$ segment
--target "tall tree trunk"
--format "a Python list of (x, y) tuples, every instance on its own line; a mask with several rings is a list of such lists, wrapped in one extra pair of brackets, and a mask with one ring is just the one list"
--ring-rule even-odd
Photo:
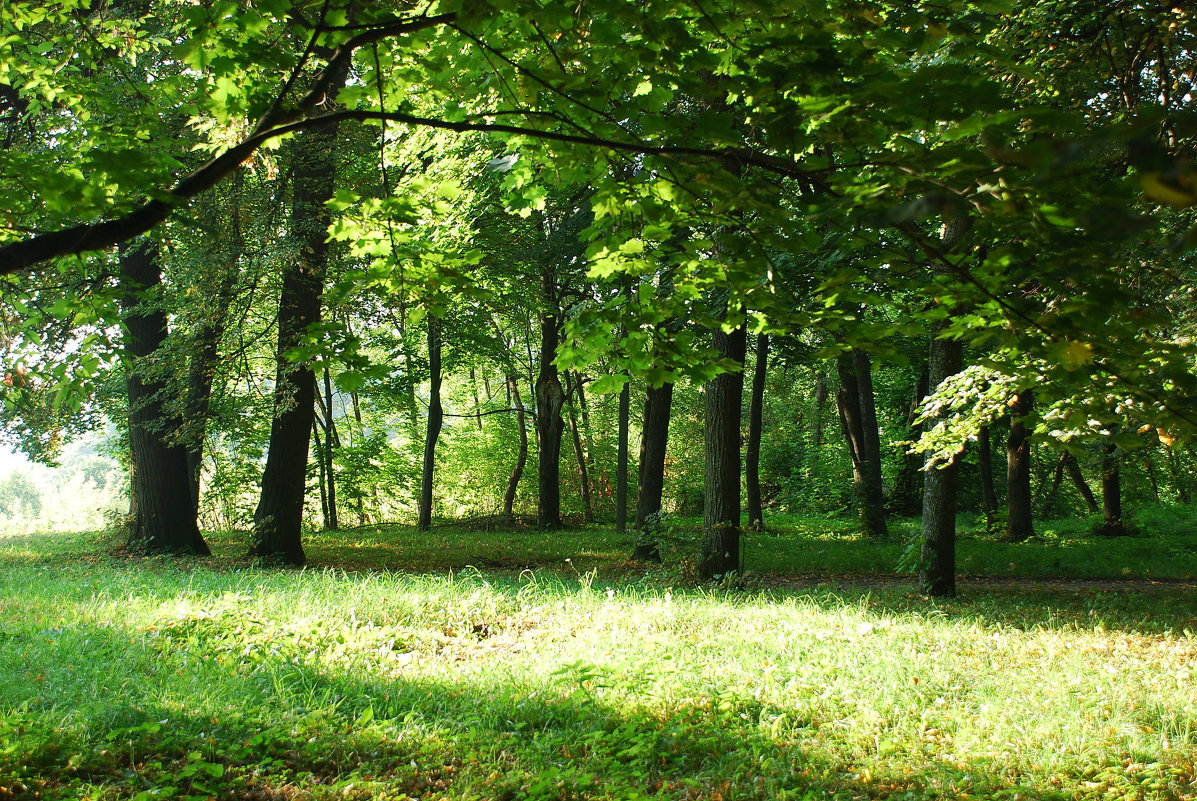
[(1065, 469), (1071, 481), (1084, 500), (1091, 515), (1098, 511), (1098, 505), (1093, 493), (1083, 475), (1079, 463), (1074, 455), (1066, 451), (1062, 457)]
[[(572, 402), (569, 408), (569, 422), (574, 449), (579, 472), (581, 497), (583, 502), (584, 520), (588, 523), (593, 522), (593, 508), (592, 503), (588, 455), (580, 431), (576, 412)], [(566, 390), (568, 395), (580, 397), (581, 389), (581, 377), (566, 371)]]
[(517, 411), (516, 417), (519, 437), (519, 448), (516, 462), (513, 466), (508, 482), (504, 499), (504, 518), (510, 526), (513, 521), (513, 511), (519, 482), (522, 477), (526, 465), (529, 449), (526, 422), (526, 412), (519, 393), (519, 386), (517, 378), (514, 374), (509, 374), (506, 379), (513, 404)]
[(565, 421), (561, 414), (565, 396), (554, 360), (556, 356), (559, 339), (558, 321), (556, 307), (555, 281), (552, 271), (546, 270), (542, 278), (546, 309), (541, 320), (540, 365), (535, 384), (536, 410), (536, 421), (538, 436), (538, 502), (537, 525), (542, 530), (554, 530), (562, 527), (560, 491), (560, 453)]
[(333, 197), (335, 172), (334, 158), (338, 127), (334, 124), (297, 134), (292, 144), (293, 200), (290, 228), (300, 245), (293, 261), (284, 268), (278, 315), (277, 371), (275, 384), (274, 415), (259, 502), (254, 515), (253, 555), (298, 566), (305, 562), (301, 536), (308, 452), (314, 414), (315, 376), (308, 364), (291, 364), (285, 354), (299, 345), (309, 326), (319, 322), (323, 284), (329, 257), (327, 234), (332, 215), (325, 203)]
[(128, 548), (137, 551), (208, 555), (210, 551), (198, 529), (190, 486), (186, 447), (174, 440), (180, 421), (168, 412), (163, 396), (166, 390), (165, 382), (153, 375), (155, 367), (150, 363), (164, 345), (167, 335), (167, 320), (164, 311), (150, 308), (155, 301), (150, 295), (162, 282), (157, 247), (153, 240), (143, 239), (125, 250), (120, 257), (120, 278), (125, 336), (124, 347), (131, 364), (127, 378), (128, 416), (130, 451), (130, 509), (126, 534)]
[(871, 366), (864, 352), (855, 351), (838, 355), (837, 364), (841, 385), (837, 401), (842, 426), (852, 463), (854, 484), (858, 500), (862, 533), (869, 538), (885, 538), (888, 534), (885, 516), (879, 447), (874, 444), (879, 438), (876, 431), (869, 433), (869, 424), (877, 425), (872, 402)]
[(628, 505), (629, 435), (630, 401), (630, 381), (622, 387), (619, 397), (617, 431), (617, 449), (615, 503), (615, 529), (618, 534), (625, 534), (627, 529)]
[(983, 425), (978, 433), (978, 457), (980, 472), (981, 496), (981, 506), (986, 522), (986, 531), (990, 532), (994, 528), (998, 502), (994, 475), (990, 427)]
[[(892, 514), (903, 516), (913, 516), (921, 513), (922, 503), (921, 497), (923, 480), (922, 465), (922, 457), (916, 453), (903, 453), (902, 457), (903, 461), (891, 491), (889, 508)], [(919, 407), (929, 391), (927, 372), (924, 365), (918, 374), (906, 418), (906, 439), (912, 441), (917, 440), (921, 433), (921, 427), (916, 423)]]
[(430, 530), (431, 526), (435, 464), (435, 452), (443, 422), (443, 409), (441, 396), (442, 374), (442, 342), (440, 321), (431, 314), (427, 318), (427, 338), (430, 384), (430, 394), (423, 457), (417, 530), (423, 532)]
[[(740, 570), (740, 428), (742, 413), (743, 372), (737, 371), (719, 374), (706, 385), (705, 420), (704, 542), (699, 569), (701, 578), (708, 579)], [(741, 326), (728, 334), (717, 328), (714, 333), (714, 346), (720, 357), (730, 359), (742, 366), (745, 360), (746, 344), (746, 330)]]
[(820, 369), (816, 376), (814, 400), (815, 404), (813, 442), (813, 450), (817, 453), (822, 447), (824, 436), (824, 413), (828, 396), (828, 390), (825, 370)]
[[(934, 597), (954, 597), (956, 593), (955, 572), (956, 502), (959, 461), (957, 454), (948, 464), (940, 466), (928, 466), (924, 474), (921, 563), (919, 580), (924, 593)], [(929, 360), (929, 383), (936, 387), (944, 380), (962, 370), (962, 349), (959, 341), (942, 339), (935, 336), (945, 326), (941, 323), (934, 327)]]
[[(926, 465), (924, 482), (919, 581), (924, 594), (934, 597), (952, 597), (956, 596), (955, 565), (957, 491), (959, 472), (959, 454), (954, 454), (946, 465)], [(962, 345), (959, 340), (940, 338), (948, 324), (947, 320), (940, 320), (932, 325), (928, 367), (929, 386), (938, 387), (942, 382), (962, 369), (963, 363)], [(962, 240), (967, 223), (964, 219), (946, 220), (943, 227), (943, 253), (949, 253)], [(950, 268), (943, 264), (936, 264), (933, 271), (936, 276), (947, 276)], [(933, 426), (936, 420), (929, 420), (927, 424)]]
[(763, 405), (768, 365), (769, 335), (764, 332), (757, 336), (754, 371), (750, 394), (749, 424), (748, 437), (745, 452), (745, 476), (746, 498), (749, 528), (758, 531), (764, 530), (764, 526), (759, 472), (760, 452), (763, 418)]
[(314, 421), (312, 436), (312, 441), (316, 454), (316, 460), (318, 467), (318, 480), (319, 496), (322, 518), (326, 530), (333, 530), (329, 509), (327, 485), (328, 479), (327, 462), (324, 455), (321, 437), (322, 432), (318, 423), (319, 419), (318, 414)]
[(330, 370), (326, 367), (323, 372), (325, 399), (323, 406), (325, 410), (324, 446), (323, 450), (324, 470), (326, 477), (326, 489), (328, 512), (326, 519), (326, 527), (330, 530), (339, 530), (336, 482), (334, 468), (334, 459), (335, 449), (339, 442), (336, 425), (332, 411), (334, 398), (332, 388)]
[(1106, 536), (1123, 536), (1129, 533), (1125, 527), (1122, 518), (1120, 462), (1121, 454), (1116, 444), (1111, 441), (1102, 445), (1102, 500), (1103, 524), (1098, 532)]
[(638, 472), (638, 487), (635, 526), (640, 534), (633, 553), (633, 560), (660, 562), (659, 547), (655, 537), (651, 536), (656, 527), (661, 512), (668, 439), (673, 390), (673, 383), (666, 383), (659, 387), (649, 387), (646, 392)]
[(1007, 522), (1004, 540), (1008, 542), (1023, 542), (1033, 535), (1032, 499), (1030, 478), (1031, 470), (1030, 431), (1023, 418), (1030, 413), (1033, 405), (1033, 391), (1028, 389), (1017, 395), (1011, 408), (1011, 423), (1007, 446)]

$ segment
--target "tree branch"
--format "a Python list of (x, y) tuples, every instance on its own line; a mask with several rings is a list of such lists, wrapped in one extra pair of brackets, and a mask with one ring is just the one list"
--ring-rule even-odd
[[(823, 181), (813, 171), (803, 170), (797, 161), (741, 148), (706, 148), (617, 140), (495, 123), (458, 122), (422, 117), (395, 111), (345, 110), (314, 116), (256, 131), (236, 146), (209, 161), (178, 182), (161, 197), (144, 203), (126, 214), (113, 220), (79, 225), (60, 231), (50, 232), (0, 246), (0, 275), (16, 273), (51, 259), (110, 247), (145, 233), (166, 220), (175, 208), (221, 181), (267, 141), (284, 135), (344, 121), (388, 121), (461, 132), (489, 132), (521, 135), (544, 140), (587, 145), (617, 151), (660, 156), (687, 156), (717, 160), (728, 167), (756, 166), (779, 175), (800, 179), (822, 187)], [(303, 102), (315, 106), (324, 96), (314, 97), (315, 86)], [(365, 45), (375, 40), (375, 31), (355, 38)], [(330, 65), (340, 56), (334, 53)]]

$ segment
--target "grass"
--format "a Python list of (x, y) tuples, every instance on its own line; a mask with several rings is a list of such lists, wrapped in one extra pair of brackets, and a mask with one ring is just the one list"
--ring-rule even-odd
[[(381, 528), (309, 539), (310, 568), (300, 572), (259, 568), (242, 558), (243, 535), (215, 535), (213, 560), (114, 557), (101, 534), (0, 539), (0, 799), (16, 798), (679, 799), (785, 799), (848, 798), (1197, 799), (1197, 598), (1191, 585), (979, 585), (954, 602), (928, 603), (904, 585), (835, 589), (814, 585), (765, 588), (775, 571), (890, 572), (899, 546), (863, 544), (811, 521), (791, 519), (749, 541), (750, 589), (688, 585), (677, 568), (633, 569), (625, 561), (626, 544), (607, 530), (590, 528), (554, 535)], [(966, 539), (961, 554), (1000, 555), (1002, 575), (1045, 576), (1054, 559), (1081, 578), (1119, 576), (1124, 565), (1182, 579), (1194, 575), (1192, 534), (1092, 543), (1066, 534), (1016, 547)], [(1158, 555), (1176, 545), (1189, 554), (1169, 562)]]

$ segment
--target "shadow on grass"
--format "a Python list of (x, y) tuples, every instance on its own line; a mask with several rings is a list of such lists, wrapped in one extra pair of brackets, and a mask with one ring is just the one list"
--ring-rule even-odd
[(82, 625), (55, 631), (3, 628), (5, 647), (21, 649), (23, 640), (52, 638), (58, 644), (27, 649), (24, 682), (5, 681), (0, 701), (7, 712), (0, 721), (0, 797), (53, 792), (69, 795), (95, 785), (120, 794), (150, 793), (146, 798), (185, 795), (266, 799), (305, 797), (315, 792), (349, 798), (461, 797), (494, 799), (683, 798), (688, 799), (929, 798), (976, 796), (1058, 799), (1074, 797), (1074, 790), (999, 782), (1004, 767), (980, 762), (962, 765), (932, 754), (914, 769), (873, 759), (871, 770), (801, 748), (805, 733), (836, 720), (786, 720), (784, 709), (768, 708), (750, 697), (691, 699), (669, 705), (614, 704), (607, 700), (600, 682), (578, 666), (548, 674), (540, 683), (511, 688), (466, 675), (449, 681), (403, 677), (400, 653), (392, 677), (361, 677), (350, 666), (334, 670), (310, 654), (262, 652), (246, 657), (207, 648), (198, 640)]

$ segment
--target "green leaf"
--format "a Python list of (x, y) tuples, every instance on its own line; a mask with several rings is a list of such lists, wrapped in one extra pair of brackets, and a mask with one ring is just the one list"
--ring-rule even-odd
[(619, 393), (628, 382), (629, 376), (618, 374), (608, 374), (599, 377), (590, 383), (588, 387), (592, 393), (603, 395)]

